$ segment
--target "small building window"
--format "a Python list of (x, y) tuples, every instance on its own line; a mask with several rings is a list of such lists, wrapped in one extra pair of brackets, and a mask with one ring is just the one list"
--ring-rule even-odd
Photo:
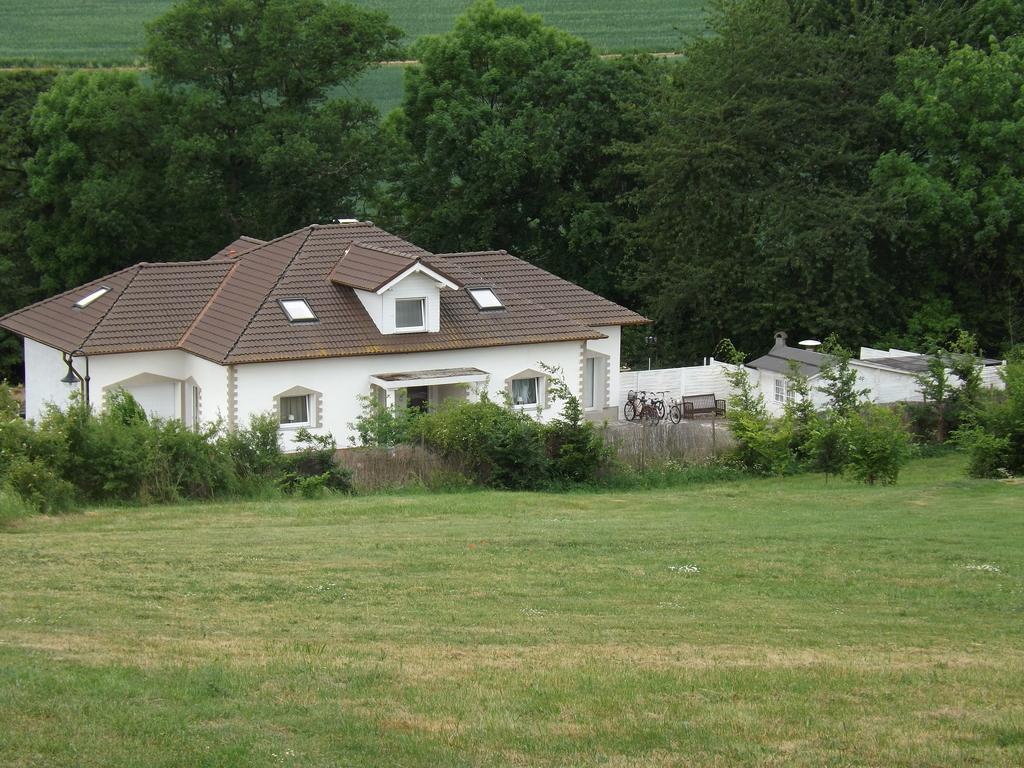
[(395, 326), (398, 331), (410, 331), (425, 330), (425, 298), (416, 298), (412, 299), (395, 299)]
[(73, 306), (80, 309), (88, 306), (103, 296), (111, 290), (108, 286), (102, 286), (101, 287), (78, 300)]
[(279, 303), (290, 322), (316, 322), (318, 319), (306, 300), (302, 299), (282, 299)]
[(493, 290), (489, 288), (470, 288), (468, 291), (470, 296), (481, 310), (494, 309), (502, 309), (504, 306)]
[(784, 403), (786, 398), (786, 380), (782, 378), (776, 378), (774, 384), (774, 400), (778, 403)]
[(510, 382), (510, 394), (513, 404), (517, 406), (521, 406), (538, 405), (541, 388), (541, 381), (539, 377), (533, 378), (512, 379)]
[(280, 398), (280, 424), (296, 426), (309, 426), (309, 395), (301, 395), (299, 396), (289, 396)]

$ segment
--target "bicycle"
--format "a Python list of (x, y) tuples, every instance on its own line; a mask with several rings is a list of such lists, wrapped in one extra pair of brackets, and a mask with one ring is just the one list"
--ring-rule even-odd
[(646, 391), (641, 391), (629, 390), (627, 394), (627, 401), (624, 406), (624, 418), (628, 421), (634, 421), (639, 419), (644, 405), (646, 402)]
[(669, 417), (673, 424), (679, 424), (683, 417), (683, 400), (672, 396), (668, 412)]

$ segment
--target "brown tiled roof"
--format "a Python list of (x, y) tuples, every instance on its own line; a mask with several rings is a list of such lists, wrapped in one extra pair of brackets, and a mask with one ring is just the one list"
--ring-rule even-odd
[(419, 260), (406, 255), (378, 248), (369, 248), (353, 242), (346, 249), (330, 275), (331, 281), (342, 285), (367, 291), (376, 291)]
[(176, 348), (179, 342), (221, 284), (233, 264), (228, 261), (205, 261), (151, 264), (142, 264), (131, 283), (83, 345), (91, 354)]
[[(141, 264), (0, 318), (0, 326), (66, 351), (93, 354), (179, 348), (220, 363), (235, 363), (408, 352), (603, 338), (594, 326), (632, 324), (646, 321), (632, 312), (502, 252), (435, 256), (366, 222), (311, 226), (241, 252), (238, 240), (209, 261), (154, 264)], [(371, 286), (380, 276), (362, 282), (373, 290), (417, 261), (461, 284), (493, 286), (505, 309), (481, 312), (466, 291), (441, 290), (441, 332), (382, 335), (350, 286), (332, 283), (344, 255), (355, 253), (367, 265), (367, 255), (387, 262), (388, 278)], [(298, 297), (307, 300), (319, 322), (289, 324), (277, 300)], [(72, 309), (73, 302), (103, 284), (112, 290), (83, 310)]]
[[(453, 261), (475, 276), (477, 285), (494, 288), (499, 299), (508, 291), (528, 295), (532, 301), (556, 310), (561, 314), (591, 326), (635, 325), (649, 322), (646, 318), (619, 305), (503, 251), (489, 251), (441, 255), (447, 261)], [(473, 283), (466, 284), (475, 287)]]
[[(12, 332), (66, 352), (80, 349), (143, 266), (135, 265), (11, 313), (0, 319), (0, 326)], [(84, 308), (79, 309), (74, 306), (75, 302), (103, 286), (112, 289)]]
[(214, 260), (230, 258), (252, 250), (256, 247), (265, 244), (265, 241), (246, 236), (241, 236), (236, 240), (223, 248), (210, 259)]

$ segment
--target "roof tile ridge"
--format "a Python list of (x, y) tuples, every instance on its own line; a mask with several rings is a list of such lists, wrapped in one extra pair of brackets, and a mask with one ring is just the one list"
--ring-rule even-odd
[[(301, 243), (297, 246), (292, 256), (284, 267), (280, 272), (270, 288), (267, 292), (238, 335), (235, 341), (224, 356), (225, 363), (230, 357), (246, 332), (251, 325), (259, 311), (267, 300), (273, 293), (300, 253), (317, 225), (311, 225), (306, 228), (306, 232)], [(297, 230), (293, 235), (302, 230)]]
[(0, 321), (6, 320), (27, 311), (33, 307), (42, 304), (47, 304), (61, 298), (82, 290), (83, 286), (91, 283), (95, 283), (104, 281), (139, 267), (139, 264), (133, 264), (114, 272), (86, 282), (88, 283), (70, 288), (60, 293), (53, 295), (12, 311), (0, 317)]
[[(382, 246), (370, 245), (360, 240), (354, 239), (350, 242), (339, 262), (343, 260), (347, 255), (352, 245), (357, 245), (368, 250), (384, 253), (409, 260), (414, 261), (424, 258), (423, 254), (412, 256)], [(422, 251), (429, 256), (435, 255), (411, 243), (410, 244)]]
[(206, 315), (209, 309), (222, 292), (225, 285), (240, 263), (237, 259), (224, 260), (230, 264), (230, 268), (225, 272), (218, 285), (200, 311), (179, 338), (173, 348), (184, 349), (183, 345), (187, 343), (189, 337), (195, 328)]
[[(640, 314), (626, 307), (572, 281), (561, 277), (525, 259), (519, 257), (504, 249), (493, 249), (495, 250), (476, 251), (446, 254), (438, 254), (439, 256), (456, 258), (466, 256), (504, 255), (530, 268), (541, 272), (548, 276), (565, 283), (619, 309), (642, 318)], [(543, 306), (550, 309), (546, 304), (534, 302), (538, 306)]]
[(84, 351), (84, 348), (99, 327), (120, 300), (130, 288), (134, 281), (142, 271), (145, 263), (134, 265), (136, 271), (130, 278), (125, 286), (111, 303), (110, 307), (107, 308), (86, 335), (82, 342), (78, 346), (78, 351)]

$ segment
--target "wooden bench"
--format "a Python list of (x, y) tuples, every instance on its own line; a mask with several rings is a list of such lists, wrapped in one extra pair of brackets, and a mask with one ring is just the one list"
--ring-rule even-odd
[(726, 401), (722, 399), (716, 399), (714, 393), (706, 394), (686, 396), (682, 396), (683, 419), (692, 419), (699, 415), (708, 415), (725, 417), (726, 413)]

